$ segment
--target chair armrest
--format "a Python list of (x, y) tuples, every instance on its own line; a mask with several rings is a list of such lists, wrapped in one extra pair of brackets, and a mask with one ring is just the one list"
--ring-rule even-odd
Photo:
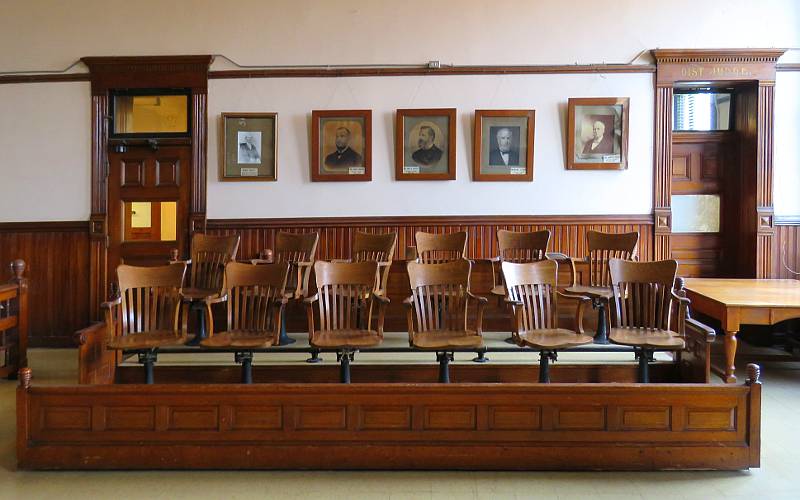
[(328, 262), (333, 263), (352, 263), (352, 259), (332, 259)]
[(707, 343), (713, 343), (716, 337), (716, 333), (714, 329), (694, 319), (690, 318), (686, 318), (685, 323), (686, 326), (705, 334), (705, 339)]
[(272, 264), (273, 262), (274, 261), (258, 258), (254, 259), (250, 259), (249, 261), (250, 263), (255, 265), (268, 264)]
[(220, 295), (221, 296), (210, 298), (204, 299), (203, 302), (210, 305), (211, 304), (225, 302), (228, 300), (228, 296), (226, 292)]
[(476, 301), (480, 304), (484, 304), (488, 303), (488, 299), (486, 297), (478, 296), (474, 294), (470, 291), (467, 291), (467, 297), (471, 298)]
[(671, 295), (673, 299), (679, 301), (680, 304), (687, 306), (691, 304), (691, 300), (686, 297), (680, 296), (675, 293), (674, 289), (672, 290), (671, 291)]
[(523, 302), (521, 301), (514, 300), (509, 298), (505, 298), (504, 301), (507, 304), (515, 306), (523, 306)]
[(570, 257), (566, 254), (559, 252), (548, 252), (545, 254), (545, 258), (550, 260), (561, 261), (566, 261), (570, 260)]
[(107, 309), (111, 309), (115, 306), (120, 305), (122, 301), (122, 297), (116, 297), (118, 298), (112, 300), (101, 303), (101, 308)]
[(582, 335), (584, 334), (583, 322), (584, 308), (586, 304), (591, 303), (592, 299), (583, 295), (573, 294), (567, 294), (560, 291), (556, 291), (557, 296), (567, 299), (579, 300), (576, 308), (575, 323), (575, 328), (576, 332)]
[(307, 297), (303, 299), (303, 303), (308, 305), (312, 304), (318, 300), (318, 294), (314, 294), (313, 296)]
[(314, 263), (315, 262), (305, 261), (298, 261), (293, 264), (297, 265), (299, 267), (312, 267)]
[(186, 259), (188, 260), (170, 260), (169, 264), (183, 264), (187, 266), (191, 265), (192, 263), (191, 259)]
[(402, 301), (402, 304), (408, 308), (413, 308), (414, 304), (414, 301), (413, 296), (409, 296)]
[(391, 266), (392, 262), (393, 261), (376, 261), (378, 267), (384, 267)]
[(373, 300), (376, 300), (384, 304), (389, 304), (391, 300), (387, 297), (378, 294), (374, 292), (372, 292), (372, 296)]
[(500, 256), (496, 256), (494, 257), (474, 258), (473, 261), (480, 261), (492, 263), (500, 262)]

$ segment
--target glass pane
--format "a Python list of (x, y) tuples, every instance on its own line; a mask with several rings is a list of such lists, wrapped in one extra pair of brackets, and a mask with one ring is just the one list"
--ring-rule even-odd
[(696, 93), (675, 94), (673, 98), (673, 131), (697, 131), (730, 130), (730, 116), (731, 94), (725, 93), (717, 93), (700, 92)]
[(117, 95), (114, 99), (114, 134), (143, 133), (188, 133), (188, 97), (184, 95), (149, 95), (145, 96)]
[(172, 201), (151, 202), (147, 201), (125, 202), (123, 207), (124, 211), (125, 228), (124, 237), (125, 241), (175, 241), (177, 230), (177, 203)]
[(672, 211), (672, 233), (712, 233), (720, 231), (720, 195), (673, 195), (671, 199)]

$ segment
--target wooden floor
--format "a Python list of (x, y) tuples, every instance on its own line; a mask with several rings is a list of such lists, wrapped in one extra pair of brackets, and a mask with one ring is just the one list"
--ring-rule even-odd
[[(515, 498), (734, 498), (796, 498), (800, 497), (800, 484), (796, 480), (796, 464), (800, 462), (800, 436), (795, 427), (796, 417), (800, 412), (800, 363), (782, 363), (762, 362), (763, 397), (762, 468), (746, 472), (582, 473), (551, 473), (357, 472), (79, 472), (54, 473), (16, 472), (14, 465), (14, 382), (0, 382), (0, 498), (73, 498), (78, 490), (86, 498), (263, 498)], [(74, 383), (77, 369), (75, 350), (37, 350), (31, 352), (31, 365), (36, 376), (35, 383)], [(326, 362), (334, 363), (333, 356), (327, 355)]]

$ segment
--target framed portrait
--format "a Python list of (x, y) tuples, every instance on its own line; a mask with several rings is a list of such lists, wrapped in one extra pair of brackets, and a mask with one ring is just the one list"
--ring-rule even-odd
[(568, 102), (567, 161), (567, 169), (618, 170), (627, 169), (629, 98), (570, 98)]
[(441, 109), (397, 109), (396, 116), (395, 170), (397, 180), (456, 180), (456, 155), (455, 151), (456, 135), (456, 108), (443, 108)]
[(312, 114), (311, 180), (316, 182), (321, 181), (372, 181), (371, 159), (371, 110), (330, 110), (320, 111), (314, 110)]
[(533, 173), (535, 110), (476, 110), (474, 128), (473, 167), (473, 181), (533, 181)]
[(221, 146), (220, 181), (277, 181), (277, 113), (221, 113)]

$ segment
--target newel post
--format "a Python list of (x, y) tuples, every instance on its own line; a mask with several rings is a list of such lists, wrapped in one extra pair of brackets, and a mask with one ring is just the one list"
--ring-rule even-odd
[(17, 368), (24, 368), (28, 366), (27, 353), (29, 330), (29, 319), (28, 280), (23, 276), (26, 269), (26, 262), (20, 258), (11, 262), (10, 267), (12, 274), (10, 282), (18, 287), (18, 306), (17, 313), (18, 319), (17, 330), (18, 334), (17, 347)]

